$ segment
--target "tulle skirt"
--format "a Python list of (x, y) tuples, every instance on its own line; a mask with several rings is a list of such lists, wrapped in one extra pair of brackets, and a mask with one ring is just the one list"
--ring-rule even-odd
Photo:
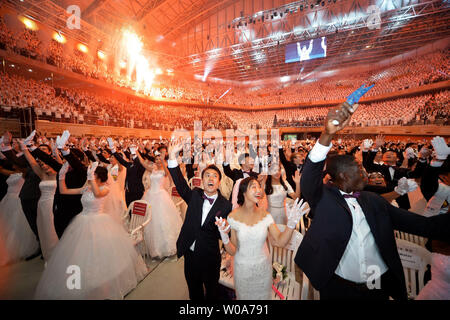
[(167, 257), (176, 254), (176, 243), (183, 223), (180, 214), (169, 195), (164, 189), (160, 189), (155, 192), (151, 192), (147, 190), (143, 197), (144, 200), (150, 203), (152, 217), (150, 223), (146, 226), (144, 231), (146, 244), (151, 257), (157, 258)]
[(86, 214), (82, 212), (74, 218), (73, 222), (69, 225), (53, 252), (46, 268), (43, 273), (36, 290), (35, 299), (122, 299), (128, 293), (137, 286), (138, 282), (143, 279), (147, 272), (147, 269), (144, 262), (137, 252), (130, 238), (120, 225), (115, 222), (109, 214)]
[(0, 203), (0, 241), (6, 253), (0, 255), (0, 266), (17, 262), (31, 255), (37, 251), (39, 247), (39, 243), (31, 229), (23, 212), (21, 202), (17, 194), (13, 193), (7, 193)]

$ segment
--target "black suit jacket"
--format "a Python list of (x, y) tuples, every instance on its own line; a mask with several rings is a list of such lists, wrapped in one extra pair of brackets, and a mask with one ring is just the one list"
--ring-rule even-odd
[(125, 181), (126, 191), (130, 193), (143, 193), (145, 190), (144, 186), (142, 182), (142, 178), (144, 174), (146, 169), (142, 165), (137, 157), (132, 161), (128, 161), (124, 160), (122, 156), (118, 153), (113, 153), (113, 156), (117, 159), (119, 163), (127, 169), (126, 173), (126, 177)]
[(177, 256), (180, 257), (184, 255), (195, 240), (195, 252), (203, 256), (206, 264), (219, 268), (221, 259), (218, 241), (221, 237), (215, 222), (215, 217), (221, 217), (226, 218), (232, 209), (231, 203), (218, 192), (218, 196), (206, 218), (203, 224), (201, 224), (204, 199), (201, 197), (204, 193), (203, 189), (198, 188), (190, 189), (180, 170), (179, 166), (172, 168), (168, 168), (179, 194), (188, 205), (185, 220), (181, 229), (177, 242)]
[[(398, 180), (405, 176), (409, 179), (411, 170), (404, 168), (394, 168), (394, 177), (392, 180), (388, 165), (380, 165), (374, 163), (374, 159), (377, 153), (378, 152), (370, 151), (368, 152), (363, 152), (363, 165), (368, 172), (380, 172), (384, 177), (386, 184), (386, 186), (389, 191), (393, 191), (398, 184)], [(408, 195), (406, 194), (399, 197), (395, 200), (401, 208), (406, 209), (410, 209), (410, 205)]]
[[(323, 184), (322, 180), (325, 161), (314, 163), (307, 157), (305, 163), (301, 181), (302, 194), (311, 207), (311, 211), (309, 215), (313, 220), (298, 250), (295, 260), (296, 264), (305, 272), (314, 287), (319, 290), (325, 286), (333, 275), (343, 255), (352, 232), (352, 221), (351, 212), (344, 198), (337, 187)], [(358, 200), (374, 238), (382, 258), (388, 267), (395, 275), (396, 283), (392, 284), (393, 291), (388, 293), (395, 299), (406, 299), (406, 290), (403, 270), (397, 249), (394, 234), (394, 229), (426, 237), (450, 241), (450, 215), (444, 215), (428, 218), (392, 206), (383, 198), (375, 193), (362, 191)]]
[[(223, 164), (224, 173), (233, 180), (233, 183), (236, 183), (236, 181), (244, 177), (244, 173), (243, 173), (242, 169), (235, 169), (231, 170), (230, 166), (228, 163), (227, 165)], [(257, 178), (259, 174), (253, 171), (250, 171), (249, 176), (255, 177)]]
[(287, 181), (291, 186), (294, 191), (296, 191), (296, 185), (293, 179), (293, 177), (298, 169), (301, 171), (302, 167), (302, 164), (299, 169), (293, 162), (287, 160), (283, 149), (281, 148), (280, 147), (279, 152), (280, 160), (285, 170), (286, 174), (286, 179)]

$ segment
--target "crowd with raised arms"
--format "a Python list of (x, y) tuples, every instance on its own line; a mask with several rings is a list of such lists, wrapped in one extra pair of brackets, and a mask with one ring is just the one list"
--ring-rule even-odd
[[(220, 146), (226, 147), (230, 142), (221, 143), (215, 139), (207, 139), (180, 152), (188, 141), (176, 140), (146, 140), (129, 137), (73, 137), (65, 130), (59, 137), (50, 137), (34, 132), (25, 139), (14, 139), (7, 131), (1, 139), (1, 191), (0, 213), (2, 242), (6, 244), (7, 254), (2, 256), (1, 265), (10, 264), (41, 253), (47, 265), (36, 290), (36, 299), (78, 298), (120, 299), (135, 287), (145, 274), (147, 268), (123, 228), (121, 218), (127, 206), (135, 200), (143, 199), (153, 204), (152, 220), (145, 230), (145, 237), (150, 245), (146, 255), (155, 259), (185, 254), (176, 243), (180, 233), (187, 237), (190, 207), (193, 202), (191, 193), (198, 189), (192, 180), (201, 176), (200, 187), (217, 189), (225, 200), (231, 199), (230, 210), (248, 205), (229, 219), (233, 231), (227, 251), (236, 253), (236, 238), (247, 232), (244, 226), (252, 222), (246, 220), (244, 211), (266, 223), (271, 236), (283, 245), (290, 234), (271, 227), (274, 222), (296, 226), (299, 220), (309, 209), (297, 201), (293, 207), (289, 204), (302, 197), (304, 186), (300, 182), (314, 146), (322, 142), (315, 139), (281, 141), (261, 147), (249, 141), (236, 145), (231, 158), (212, 150)], [(439, 188), (444, 198), (448, 196), (448, 145), (442, 138), (413, 141), (388, 141), (382, 135), (371, 139), (333, 138), (328, 153), (332, 155), (352, 157), (365, 170), (368, 180), (364, 190), (376, 193), (394, 206), (426, 216), (434, 215), (433, 210), (448, 213), (448, 199), (444, 199), (437, 209), (434, 201)], [(93, 271), (92, 277), (76, 295), (64, 286), (67, 266), (76, 264)], [(236, 280), (241, 282), (238, 297), (244, 298), (255, 291), (243, 280)], [(330, 168), (323, 177), (323, 183), (328, 185), (341, 178)], [(191, 298), (199, 298), (195, 280), (186, 275)], [(217, 239), (221, 238), (227, 245), (226, 225), (218, 221)], [(187, 203), (182, 210), (174, 205), (182, 199)], [(203, 152), (197, 164), (192, 160), (199, 151)], [(170, 197), (174, 188), (178, 189), (178, 198)], [(214, 203), (215, 190), (206, 195)], [(240, 255), (240, 263), (245, 265), (249, 262)], [(266, 278), (261, 284), (262, 288), (267, 288)], [(304, 200), (311, 201), (306, 191)], [(267, 297), (267, 291), (262, 291), (262, 298)], [(246, 276), (242, 273), (236, 275), (238, 279)], [(111, 271), (98, 273), (94, 269)], [(251, 270), (250, 265), (240, 270)], [(104, 252), (117, 252), (113, 256)]]

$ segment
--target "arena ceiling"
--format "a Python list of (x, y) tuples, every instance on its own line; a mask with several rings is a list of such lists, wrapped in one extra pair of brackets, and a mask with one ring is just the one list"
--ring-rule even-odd
[[(81, 12), (82, 30), (65, 30), (81, 38), (95, 37), (103, 39), (110, 37), (124, 25), (131, 25), (144, 39), (147, 49), (155, 55), (162, 67), (197, 75), (237, 81), (248, 81), (279, 77), (300, 77), (314, 71), (322, 71), (377, 62), (420, 47), (437, 40), (450, 37), (450, 2), (446, 0), (305, 0), (298, 1), (264, 0), (48, 0), (7, 1), (22, 12), (33, 13), (36, 18), (42, 17), (43, 22), (62, 29), (68, 16), (64, 9), (71, 5), (78, 5)], [(288, 44), (325, 36), (327, 40), (327, 57), (301, 62), (285, 63), (285, 48)]]

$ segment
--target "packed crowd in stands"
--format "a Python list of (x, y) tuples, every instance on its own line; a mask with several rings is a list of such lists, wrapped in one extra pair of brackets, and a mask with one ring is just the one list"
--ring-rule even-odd
[(108, 69), (104, 62), (83, 53), (76, 49), (69, 55), (64, 54), (63, 45), (52, 39), (45, 54), (42, 49), (42, 44), (37, 35), (37, 31), (32, 31), (24, 28), (17, 40), (0, 17), (0, 48), (30, 57), (85, 76), (132, 89), (137, 90), (154, 98), (164, 98), (200, 102), (210, 104), (214, 103), (245, 106), (276, 105), (342, 100), (362, 83), (372, 82), (377, 84), (366, 96), (370, 97), (395, 92), (449, 79), (450, 70), (449, 63), (450, 53), (449, 49), (439, 51), (416, 57), (385, 67), (360, 73), (356, 75), (341, 75), (319, 80), (314, 78), (314, 73), (305, 75), (305, 79), (288, 84), (273, 85), (256, 90), (235, 87), (219, 84), (205, 83), (198, 81), (190, 81), (168, 77), (157, 77), (151, 90), (145, 92), (133, 80), (129, 80), (126, 75), (119, 75)]
[[(0, 93), (1, 117), (17, 118), (17, 111), (21, 108), (33, 107), (38, 120), (134, 128), (165, 130), (172, 130), (182, 128), (193, 131), (194, 121), (201, 121), (203, 128), (229, 129), (236, 128), (309, 127), (321, 126), (329, 107), (311, 107), (252, 112), (232, 111), (219, 108), (209, 108), (157, 105), (146, 102), (131, 99), (121, 100), (81, 90), (54, 88), (47, 84), (30, 79), (25, 79), (19, 76), (1, 73), (0, 82)], [(375, 126), (425, 124), (448, 124), (450, 92), (446, 90), (438, 93), (365, 104), (361, 104), (352, 119), (351, 126)]]

